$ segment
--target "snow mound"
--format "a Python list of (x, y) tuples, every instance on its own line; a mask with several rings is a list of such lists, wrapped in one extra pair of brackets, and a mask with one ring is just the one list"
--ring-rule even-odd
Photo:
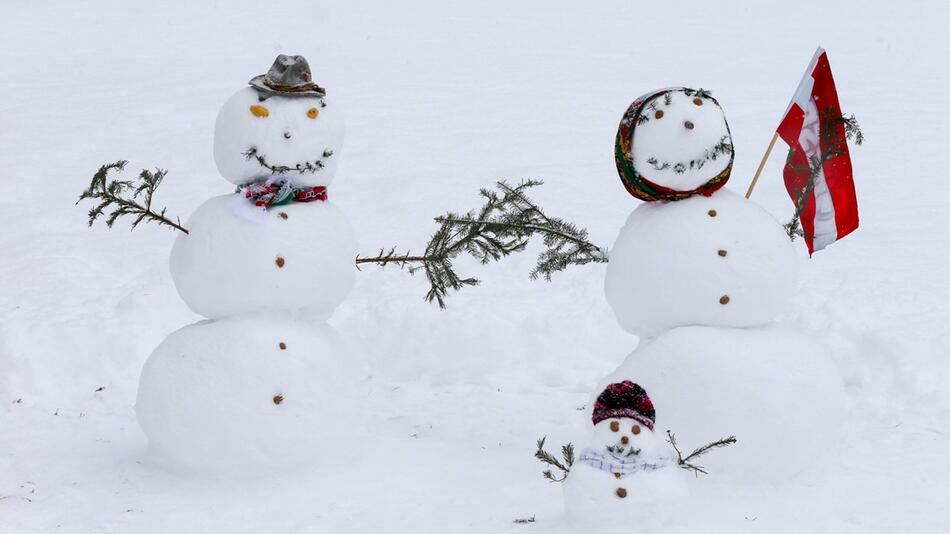
[(340, 443), (359, 441), (361, 368), (351, 358), (345, 346), (330, 327), (312, 320), (285, 316), (260, 316), (199, 322), (171, 333), (151, 354), (141, 374), (136, 407), (139, 423), (157, 456), (176, 467), (203, 472), (252, 474), (266, 469), (319, 466), (323, 458), (336, 463), (347, 448)]
[(738, 443), (712, 451), (698, 461), (715, 479), (740, 483), (784, 483), (807, 471), (815, 473), (824, 462), (844, 417), (846, 400), (839, 374), (826, 353), (798, 333), (778, 330), (753, 330), (701, 327), (684, 327), (669, 331), (637, 348), (618, 369), (604, 379), (603, 385), (625, 379), (635, 380), (649, 392), (657, 415), (656, 433), (661, 435), (671, 429), (684, 453), (720, 438), (735, 434)]
[(606, 274), (605, 290), (607, 298), (624, 330), (643, 336), (651, 336), (674, 327), (692, 325), (743, 327), (769, 323), (788, 305), (796, 287), (797, 259), (790, 241), (774, 218), (757, 205), (724, 188), (710, 197), (698, 196), (679, 201), (643, 203), (632, 212), (612, 248)]
[[(295, 183), (308, 186), (328, 186), (332, 181), (339, 161), (344, 135), (344, 121), (337, 104), (329, 103), (323, 108), (324, 99), (305, 97), (288, 97), (272, 96), (263, 101), (252, 87), (246, 87), (234, 94), (222, 107), (216, 119), (214, 139), (214, 158), (220, 174), (230, 182), (240, 185), (268, 177), (272, 173), (254, 158), (248, 158), (245, 154), (253, 148), (271, 167), (282, 166), (291, 167), (322, 161), (323, 168), (314, 172), (294, 173)], [(328, 156), (323, 155), (328, 151), (333, 153)]]
[[(171, 273), (180, 296), (193, 311), (209, 318), (219, 318), (248, 313), (262, 313), (301, 310), (318, 317), (328, 318), (349, 292), (355, 280), (356, 241), (345, 215), (329, 202), (292, 203), (263, 211), (255, 208), (238, 195), (225, 195), (211, 198), (199, 207), (185, 225), (191, 233), (178, 235), (171, 254)], [(238, 215), (253, 210), (253, 217)]]

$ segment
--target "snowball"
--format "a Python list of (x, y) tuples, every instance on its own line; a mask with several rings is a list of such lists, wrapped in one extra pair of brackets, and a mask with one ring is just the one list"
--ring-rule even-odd
[(141, 375), (136, 406), (138, 420), (155, 454), (177, 467), (205, 472), (253, 474), (261, 469), (312, 466), (321, 461), (339, 462), (339, 456), (351, 448), (342, 444), (356, 441), (360, 422), (361, 373), (331, 328), (318, 322), (275, 315), (198, 322), (172, 333), (156, 348), (147, 361)]
[[(563, 483), (566, 516), (569, 521), (579, 527), (594, 528), (596, 532), (632, 532), (647, 524), (656, 527), (671, 519), (677, 512), (682, 512), (683, 501), (688, 497), (689, 474), (676, 465), (655, 471), (645, 471), (627, 475), (617, 479), (613, 474), (576, 461), (567, 478)], [(621, 487), (626, 491), (624, 498), (619, 497), (616, 491)]]
[[(269, 311), (298, 310), (326, 318), (351, 290), (355, 277), (356, 244), (351, 228), (342, 213), (330, 202), (291, 203), (266, 210), (252, 208), (239, 194), (213, 197), (201, 205), (186, 223), (190, 233), (178, 235), (171, 254), (171, 273), (180, 296), (193, 311), (211, 319), (246, 313), (263, 313)], [(260, 218), (250, 220), (235, 213), (244, 209), (256, 209)]]
[(799, 334), (787, 331), (704, 327), (684, 327), (669, 331), (637, 348), (618, 369), (603, 380), (603, 385), (626, 379), (634, 380), (648, 391), (656, 411), (656, 434), (663, 435), (670, 429), (684, 452), (724, 437), (736, 435), (737, 444), (710, 452), (698, 461), (717, 480), (754, 483), (785, 482), (810, 468), (818, 469), (825, 459), (823, 455), (835, 444), (839, 426), (844, 417), (845, 399), (840, 376), (827, 354)]
[[(730, 162), (730, 153), (716, 153), (715, 147), (724, 141), (730, 145), (732, 141), (723, 111), (714, 100), (686, 94), (679, 89), (647, 101), (641, 114), (646, 120), (635, 125), (631, 144), (633, 163), (639, 173), (653, 183), (675, 190), (686, 191), (699, 187), (726, 169)], [(679, 162), (686, 166), (678, 169)], [(698, 106), (695, 101), (702, 102)]]
[[(292, 167), (322, 160), (324, 168), (315, 172), (292, 173), (296, 183), (308, 186), (326, 186), (331, 183), (339, 160), (343, 142), (344, 124), (338, 108), (334, 103), (321, 104), (327, 100), (314, 97), (293, 97), (271, 96), (261, 101), (261, 95), (251, 87), (246, 87), (234, 94), (220, 110), (215, 124), (214, 147), (215, 162), (222, 176), (231, 182), (239, 185), (265, 178), (272, 173), (253, 158), (248, 159), (244, 154), (253, 148), (271, 166), (283, 166)], [(332, 151), (332, 155), (323, 157), (326, 150)]]
[(797, 259), (788, 237), (773, 217), (755, 204), (723, 188), (710, 197), (696, 196), (681, 201), (643, 203), (632, 212), (611, 250), (606, 273), (605, 293), (623, 329), (642, 336), (651, 336), (673, 327), (700, 324), (714, 326), (752, 326), (769, 322), (788, 305), (796, 286)]

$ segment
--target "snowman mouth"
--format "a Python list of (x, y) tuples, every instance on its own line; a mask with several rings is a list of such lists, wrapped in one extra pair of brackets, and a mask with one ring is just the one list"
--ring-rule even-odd
[(262, 167), (268, 170), (272, 174), (286, 174), (295, 173), (300, 174), (315, 173), (321, 170), (325, 167), (325, 161), (332, 156), (334, 152), (330, 148), (325, 149), (320, 157), (312, 161), (307, 161), (301, 162), (291, 165), (270, 163), (265, 156), (258, 151), (257, 148), (252, 146), (246, 151), (243, 154), (247, 160), (254, 160)]
[(641, 450), (636, 448), (632, 446), (626, 447), (622, 445), (618, 444), (619, 445), (607, 446), (606, 448), (609, 453), (615, 457), (619, 459), (627, 458), (639, 455)]
[(677, 174), (683, 174), (688, 171), (693, 171), (702, 169), (707, 162), (716, 160), (721, 156), (732, 153), (733, 147), (728, 135), (723, 135), (717, 144), (704, 150), (700, 156), (685, 162), (675, 162), (663, 161), (662, 163), (655, 157), (647, 158), (647, 163), (652, 166), (654, 170), (661, 171), (670, 169)]

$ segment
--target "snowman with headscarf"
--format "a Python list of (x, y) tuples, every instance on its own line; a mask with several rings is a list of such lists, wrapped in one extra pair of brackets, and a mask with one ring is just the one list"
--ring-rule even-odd
[(343, 120), (323, 88), (315, 83), (305, 57), (280, 55), (267, 73), (256, 77), (226, 101), (218, 115), (214, 134), (214, 158), (220, 174), (237, 188), (235, 192), (210, 198), (187, 220), (188, 233), (179, 235), (171, 253), (171, 275), (180, 296), (193, 311), (207, 318), (170, 334), (147, 360), (141, 376), (136, 406), (137, 417), (157, 457), (174, 465), (197, 470), (243, 474), (278, 467), (307, 468), (340, 452), (334, 444), (357, 441), (353, 413), (358, 411), (362, 373), (338, 335), (325, 322), (354, 285), (356, 242), (344, 214), (332, 204), (328, 189), (334, 177), (343, 137)]
[(677, 502), (688, 494), (687, 481), (688, 474), (679, 466), (677, 455), (665, 438), (655, 433), (656, 412), (649, 396), (641, 386), (629, 380), (607, 385), (597, 397), (592, 414), (591, 444), (581, 451), (564, 482), (565, 508), (570, 520), (587, 524), (604, 522), (603, 529), (613, 525), (629, 532), (632, 520), (641, 524), (649, 509), (655, 518), (660, 518), (659, 512)]
[(731, 133), (721, 106), (708, 91), (685, 88), (668, 88), (651, 92), (633, 101), (622, 118), (615, 142), (615, 162), (623, 185), (631, 195), (645, 202), (633, 209), (610, 252), (605, 285), (606, 297), (623, 329), (640, 336), (639, 346), (601, 386), (634, 375), (665, 410), (664, 422), (686, 442), (703, 442), (716, 435), (735, 434), (744, 445), (724, 451), (708, 462), (718, 478), (738, 477), (748, 481), (784, 481), (816, 464), (825, 448), (817, 436), (832, 436), (843, 414), (843, 391), (839, 377), (826, 353), (796, 332), (776, 327), (772, 322), (789, 307), (797, 286), (798, 259), (782, 226), (761, 207), (723, 187), (730, 177), (735, 153)]

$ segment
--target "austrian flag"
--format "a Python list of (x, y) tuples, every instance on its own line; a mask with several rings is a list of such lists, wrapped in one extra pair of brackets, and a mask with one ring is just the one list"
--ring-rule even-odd
[[(857, 228), (859, 224), (857, 202), (844, 126), (835, 85), (826, 52), (820, 47), (815, 54), (777, 130), (778, 135), (789, 145), (790, 151), (783, 173), (786, 188), (797, 208), (800, 198), (805, 200), (800, 219), (805, 240), (810, 254), (842, 238)], [(815, 168), (813, 187), (809, 190), (813, 162), (820, 162), (819, 168)]]

